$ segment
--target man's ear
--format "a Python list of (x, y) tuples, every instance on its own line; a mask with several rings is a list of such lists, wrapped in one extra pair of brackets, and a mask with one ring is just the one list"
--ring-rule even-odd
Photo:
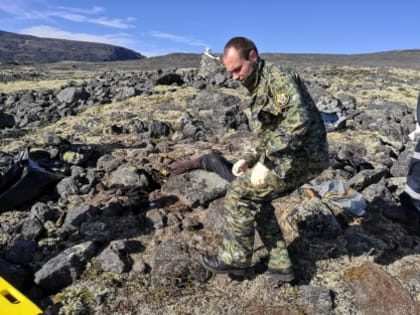
[(249, 60), (253, 62), (254, 63), (256, 63), (258, 58), (258, 55), (255, 50), (251, 50), (249, 53)]

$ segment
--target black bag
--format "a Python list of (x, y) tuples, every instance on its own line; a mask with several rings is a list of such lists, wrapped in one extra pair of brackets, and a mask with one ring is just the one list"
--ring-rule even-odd
[(64, 177), (60, 174), (57, 174), (39, 165), (39, 163), (29, 158), (29, 149), (27, 148), (20, 152), (13, 160), (12, 164), (4, 174), (0, 174), (0, 212), (16, 209), (43, 193), (47, 188), (56, 183)]

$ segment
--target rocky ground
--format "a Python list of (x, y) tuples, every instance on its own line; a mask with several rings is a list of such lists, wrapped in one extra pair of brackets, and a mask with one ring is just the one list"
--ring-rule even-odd
[(317, 179), (319, 183), (333, 181), (344, 183), (363, 196), (366, 202), (365, 215), (357, 217), (327, 198), (314, 197), (297, 190), (289, 196), (275, 200), (273, 204), (296, 268), (297, 281), (274, 288), (264, 274), (265, 251), (257, 236), (254, 255), (255, 275), (245, 278), (233, 278), (226, 275), (210, 275), (198, 262), (200, 252), (213, 252), (220, 241), (223, 218), (223, 196), (230, 184), (214, 173), (203, 170), (195, 170), (179, 175), (170, 174), (170, 163), (218, 152), (234, 162), (245, 147), (250, 136), (243, 111), (248, 101), (245, 91), (230, 80), (217, 63), (198, 55), (173, 55), (136, 61), (101, 64), (66, 63), (0, 69), (4, 92), (0, 92), (0, 171), (5, 172), (18, 152), (30, 146), (30, 159), (61, 176), (51, 179), (53, 183), (32, 199), (6, 199), (11, 187), (0, 186), (0, 273), (50, 314), (420, 314), (420, 239), (418, 232), (383, 216), (384, 209), (399, 206), (399, 196), (404, 186), (409, 161), (415, 145), (406, 138), (415, 125), (415, 109), (420, 83), (420, 70), (411, 57), (401, 58), (396, 51), (393, 60), (379, 55), (354, 57), (266, 55), (267, 60), (294, 68), (300, 73), (320, 110), (328, 117), (346, 117), (340, 124), (327, 123), (331, 166)]

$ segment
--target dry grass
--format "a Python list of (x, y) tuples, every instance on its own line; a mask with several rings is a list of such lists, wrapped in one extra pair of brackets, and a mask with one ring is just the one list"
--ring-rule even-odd
[[(334, 67), (333, 71), (340, 75), (335, 75), (328, 90), (332, 94), (336, 96), (341, 93), (351, 94), (356, 100), (358, 105), (362, 107), (367, 105), (374, 100), (382, 100), (390, 102), (401, 102), (405, 103), (412, 108), (415, 108), (418, 94), (418, 86), (412, 84), (420, 79), (420, 71), (411, 69), (395, 68), (384, 69), (378, 68), (362, 68), (340, 67)], [(388, 79), (373, 80), (379, 77)]]
[(53, 80), (29, 81), (18, 81), (12, 82), (0, 83), (0, 91), (4, 93), (16, 92), (17, 91), (30, 90), (53, 89), (60, 88), (66, 86), (71, 81), (76, 83), (80, 83), (84, 81), (83, 79), (78, 79), (74, 80), (74, 79), (69, 80), (63, 79)]
[[(193, 88), (182, 88), (174, 89), (173, 87), (164, 94), (156, 94), (149, 96), (138, 96), (126, 99), (127, 100), (101, 105), (93, 106), (78, 115), (65, 117), (56, 122), (40, 128), (35, 132), (9, 142), (3, 139), (2, 144), (2, 150), (13, 152), (29, 144), (43, 144), (42, 135), (46, 132), (52, 132), (56, 133), (63, 138), (83, 143), (96, 144), (111, 144), (115, 142), (123, 143), (128, 145), (139, 141), (138, 136), (132, 134), (122, 135), (113, 135), (107, 132), (109, 126), (116, 125), (123, 126), (127, 125), (124, 119), (125, 114), (135, 115), (141, 120), (150, 121), (154, 120), (163, 121), (176, 125), (178, 119), (184, 110), (186, 103), (186, 98), (194, 95), (198, 92)], [(88, 130), (81, 133), (76, 132), (78, 126), (88, 126), (93, 121), (97, 122)], [(161, 93), (164, 89), (160, 87)]]

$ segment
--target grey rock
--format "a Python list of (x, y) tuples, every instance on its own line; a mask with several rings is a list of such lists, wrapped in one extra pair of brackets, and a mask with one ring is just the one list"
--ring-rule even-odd
[(27, 240), (37, 240), (41, 237), (45, 230), (42, 223), (39, 219), (35, 218), (25, 218), (19, 225), (18, 231), (19, 229), (20, 231), (20, 237)]
[(80, 276), (84, 268), (86, 263), (97, 251), (97, 245), (93, 242), (88, 242), (82, 243), (69, 248), (47, 261), (35, 274), (34, 282), (44, 289), (49, 292), (55, 292), (76, 281)]
[(150, 183), (148, 177), (144, 174), (138, 171), (138, 170), (135, 166), (128, 164), (124, 164), (119, 166), (116, 170), (112, 172), (110, 179), (110, 185), (118, 185), (132, 187), (148, 187)]
[(160, 229), (166, 226), (167, 220), (167, 218), (165, 214), (163, 213), (158, 209), (152, 209), (146, 212), (146, 217), (152, 224), (155, 229)]
[(106, 223), (98, 221), (94, 221), (96, 222), (85, 222), (81, 224), (80, 229), (80, 233), (86, 238), (84, 239), (88, 239), (92, 241), (104, 243), (110, 240), (111, 236), (111, 234), (108, 227)]
[(230, 185), (230, 183), (214, 173), (202, 170), (195, 170), (190, 172), (170, 177), (168, 181), (163, 185), (161, 189), (163, 193), (170, 195), (175, 195), (189, 205), (193, 207), (200, 205), (204, 205), (206, 206), (213, 200), (223, 196)]
[(27, 265), (31, 262), (36, 251), (38, 247), (37, 242), (33, 240), (18, 240), (5, 252), (5, 258), (9, 261), (13, 263), (23, 265)]
[(59, 92), (57, 95), (57, 99), (61, 102), (69, 104), (81, 100), (85, 100), (90, 96), (89, 93), (87, 93), (83, 87), (75, 88), (77, 87), (67, 87)]
[(0, 112), (0, 129), (8, 128), (12, 128), (15, 124), (16, 123), (13, 115), (8, 114), (1, 111)]
[(113, 246), (112, 242), (98, 257), (103, 271), (118, 273), (128, 272), (130, 269), (132, 264), (130, 260), (127, 255), (123, 252), (119, 250), (118, 246)]
[(185, 244), (178, 242), (169, 240), (169, 241), (162, 242), (156, 250), (155, 259), (152, 271), (152, 279), (155, 286), (160, 287), (178, 287), (183, 286), (190, 281), (195, 281), (204, 282), (208, 277), (208, 273), (201, 264), (192, 257), (188, 250), (188, 248)]
[(385, 177), (387, 172), (387, 168), (385, 167), (377, 167), (376, 169), (372, 170), (362, 170), (359, 172), (348, 181), (349, 186), (358, 191), (362, 190), (368, 186), (378, 182), (383, 178)]
[(76, 227), (87, 221), (90, 217), (97, 215), (99, 213), (99, 209), (96, 207), (89, 205), (83, 205), (78, 207), (72, 208), (67, 209), (66, 217), (64, 222), (63, 227), (70, 226), (70, 225)]
[(307, 285), (303, 285), (299, 287), (298, 294), (297, 304), (304, 309), (305, 314), (324, 315), (333, 314), (334, 301), (333, 300), (333, 293), (330, 289), (323, 287), (318, 287)]

